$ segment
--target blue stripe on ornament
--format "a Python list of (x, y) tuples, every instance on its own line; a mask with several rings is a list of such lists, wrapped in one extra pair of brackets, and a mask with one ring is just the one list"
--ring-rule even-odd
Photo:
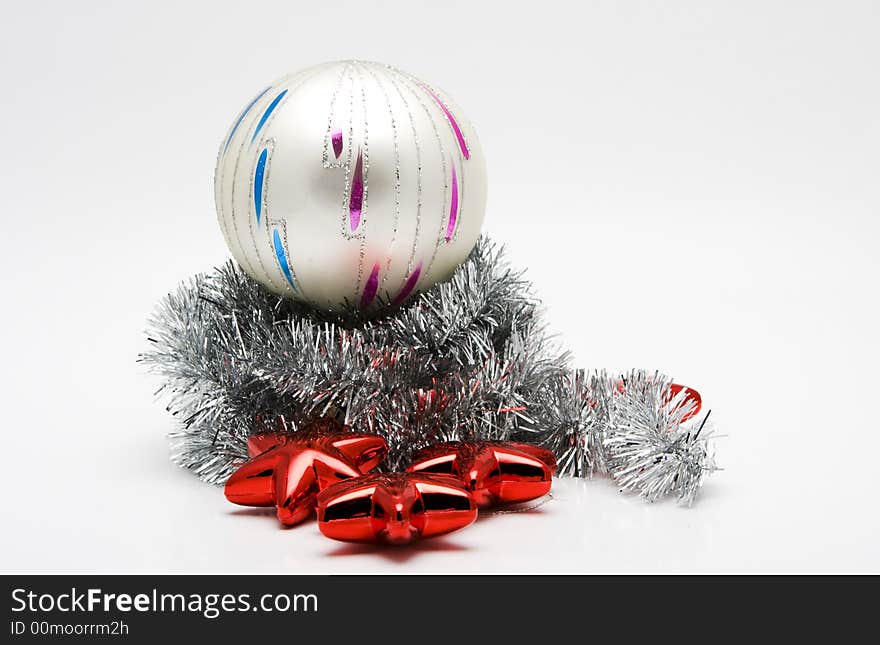
[(268, 148), (264, 148), (259, 157), (256, 166), (254, 177), (254, 187), (253, 191), (257, 225), (261, 223), (261, 215), (263, 198), (265, 170), (268, 154)]
[(251, 143), (253, 143), (269, 117), (287, 93), (288, 89), (285, 89), (271, 102), (260, 119), (252, 136)]
[(224, 153), (225, 153), (238, 128), (245, 117), (250, 111), (259, 99), (263, 97), (271, 88), (273, 86), (268, 86), (261, 92), (246, 106), (237, 119), (224, 145)]
[(273, 229), (273, 241), (275, 253), (281, 269), (291, 288), (296, 289), (288, 262), (285, 250), (278, 229)]

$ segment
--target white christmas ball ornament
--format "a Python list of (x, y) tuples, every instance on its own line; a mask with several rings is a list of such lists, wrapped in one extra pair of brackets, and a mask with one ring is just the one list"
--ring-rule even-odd
[(373, 62), (345, 61), (319, 65), (286, 77), (261, 91), (238, 116), (221, 145), (215, 175), (215, 196), (219, 223), (233, 256), (248, 274), (271, 291), (323, 308), (338, 309), (346, 305), (375, 310), (381, 303), (396, 304), (450, 276), (475, 245), (484, 216), (486, 193), (485, 161), (474, 130), (447, 94), (399, 70)]

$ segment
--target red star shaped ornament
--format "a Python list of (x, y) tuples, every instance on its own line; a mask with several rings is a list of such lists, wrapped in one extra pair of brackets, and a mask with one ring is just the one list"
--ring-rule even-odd
[(494, 504), (506, 504), (522, 502), (546, 495), (551, 490), (552, 476), (556, 469), (556, 461), (551, 451), (530, 444), (510, 442), (475, 441), (471, 442), (448, 442), (430, 446), (416, 453), (408, 472), (445, 474), (454, 477), (471, 493), (479, 506), (484, 507)]
[(477, 518), (477, 507), (472, 497), (458, 481), (448, 476), (417, 473), (371, 474), (325, 488), (318, 496), (318, 523), (320, 531), (326, 536), (334, 539), (353, 542), (405, 545), (419, 538), (427, 538), (455, 531), (472, 523)]
[(249, 460), (231, 475), (225, 486), (225, 495), (230, 502), (246, 506), (268, 507), (275, 506), (278, 518), (285, 526), (295, 525), (310, 517), (315, 508), (317, 495), (320, 490), (341, 480), (362, 475), (378, 465), (387, 453), (387, 445), (384, 439), (375, 435), (351, 433), (338, 423), (321, 420), (296, 433), (271, 432), (254, 435), (248, 441)]

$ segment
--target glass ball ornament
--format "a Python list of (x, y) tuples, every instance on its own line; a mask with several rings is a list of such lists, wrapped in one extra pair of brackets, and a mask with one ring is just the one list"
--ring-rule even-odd
[(486, 201), (485, 160), (473, 127), (445, 92), (395, 68), (371, 62), (341, 61), (315, 66), (284, 77), (258, 93), (237, 116), (221, 144), (215, 172), (215, 199), (219, 224), (233, 257), (252, 278), (274, 293), (330, 310), (354, 307), (369, 311), (399, 304), (450, 276), (468, 255), (479, 237)]

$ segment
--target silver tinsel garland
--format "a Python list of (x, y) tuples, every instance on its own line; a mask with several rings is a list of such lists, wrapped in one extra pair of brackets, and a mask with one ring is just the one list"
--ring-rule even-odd
[(152, 347), (139, 358), (163, 378), (169, 409), (182, 423), (172, 435), (174, 461), (210, 483), (222, 483), (246, 456), (247, 436), (262, 429), (282, 427), (293, 432), (309, 417), (331, 415), (358, 430), (380, 433), (389, 443), (388, 470), (405, 467), (413, 451), (439, 441), (477, 439), (528, 441), (550, 447), (558, 458), (560, 475), (609, 474), (623, 491), (633, 491), (652, 501), (669, 494), (690, 505), (706, 474), (715, 470), (704, 418), (684, 421), (690, 409), (685, 399), (670, 396), (668, 377), (639, 371), (620, 376), (570, 369), (568, 358), (549, 341), (531, 285), (505, 262), (502, 250), (484, 238), (450, 280), (432, 287), (407, 306), (376, 319), (364, 319), (356, 309), (338, 314), (321, 313), (268, 293), (231, 262), (211, 273), (197, 276), (166, 297), (149, 322), (148, 337)]

